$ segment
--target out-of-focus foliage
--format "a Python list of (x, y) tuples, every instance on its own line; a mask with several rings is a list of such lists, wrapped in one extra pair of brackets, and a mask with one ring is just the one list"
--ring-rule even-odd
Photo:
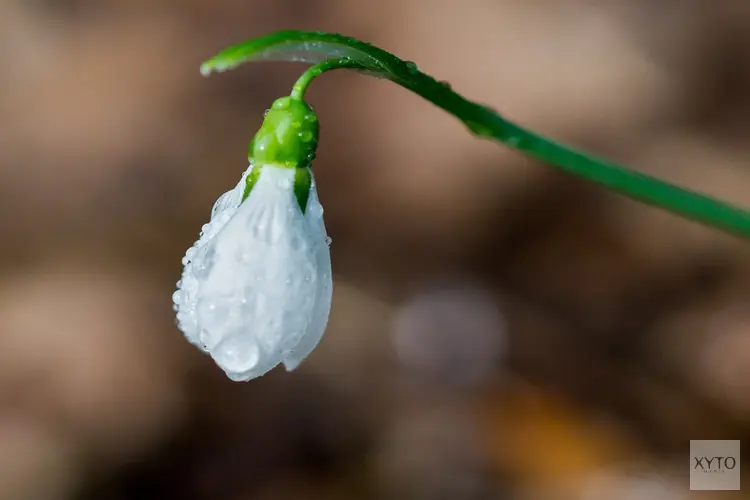
[(317, 80), (308, 93), (323, 126), (315, 171), (332, 241), (335, 287), (331, 324), (323, 343), (295, 374), (278, 370), (249, 384), (232, 383), (207, 359), (190, 348), (174, 326), (170, 300), (184, 251), (194, 240), (218, 195), (233, 186), (246, 166), (246, 147), (272, 100), (288, 92), (302, 67), (285, 64), (252, 65), (206, 81), (197, 73), (200, 62), (228, 44), (285, 27), (343, 32), (379, 44), (523, 125), (665, 178), (745, 205), (750, 199), (750, 34), (750, 10), (740, 2), (693, 0), (679, 2), (414, 0), (353, 1), (105, 0), (0, 0), (0, 223), (0, 498), (10, 500), (164, 499), (211, 500), (349, 499), (588, 500), (715, 498), (687, 492), (687, 440), (744, 438), (750, 434), (750, 245), (567, 178), (496, 145), (474, 139), (454, 119), (392, 84), (341, 71)]

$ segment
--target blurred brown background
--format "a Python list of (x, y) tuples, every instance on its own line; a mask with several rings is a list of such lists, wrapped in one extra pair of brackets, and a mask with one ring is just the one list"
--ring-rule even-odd
[(750, 439), (750, 245), (580, 183), (495, 144), (475, 139), (452, 117), (392, 84), (345, 72), (327, 75), (312, 86), (309, 96), (323, 127), (315, 169), (332, 244), (335, 290), (331, 321), (322, 346), (292, 375), (281, 369), (248, 384), (233, 383), (185, 341), (174, 325), (171, 298), (184, 252), (196, 238), (217, 196), (234, 185), (246, 165), (245, 148), (273, 99), (287, 93), (303, 68), (293, 64), (257, 64), (203, 80), (198, 73), (199, 62), (228, 45), (282, 28), (340, 31), (381, 45), (521, 124), (673, 181), (746, 205), (750, 205), (750, 4), (739, 0), (461, 0), (245, 0), (0, 0), (0, 263), (0, 500), (263, 500), (272, 499), (501, 500), (656, 500), (747, 497), (688, 492), (687, 469), (689, 439)]

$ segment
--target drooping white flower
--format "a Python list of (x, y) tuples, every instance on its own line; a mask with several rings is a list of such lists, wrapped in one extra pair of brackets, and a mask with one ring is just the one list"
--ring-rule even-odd
[[(184, 270), (173, 298), (179, 327), (189, 341), (210, 355), (232, 380), (245, 381), (262, 375), (281, 363), (291, 372), (319, 343), (327, 325), (331, 302), (332, 284), (329, 242), (312, 172), (309, 167), (257, 162), (251, 164), (236, 187), (219, 198), (213, 208), (210, 222), (203, 227), (200, 238), (187, 252), (183, 260)], [(263, 146), (256, 145), (257, 155), (263, 159)]]

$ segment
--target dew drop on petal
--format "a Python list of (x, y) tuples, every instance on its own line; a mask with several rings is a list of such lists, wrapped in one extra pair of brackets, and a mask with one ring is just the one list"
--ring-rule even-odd
[(212, 220), (216, 215), (217, 213), (226, 209), (230, 201), (232, 195), (231, 191), (223, 194), (219, 197), (212, 208), (211, 215)]
[(252, 229), (252, 233), (254, 238), (257, 239), (265, 239), (266, 235), (265, 234), (265, 226), (262, 224), (256, 224)]
[(201, 323), (206, 329), (211, 330), (218, 328), (225, 324), (229, 316), (229, 308), (223, 303), (219, 301), (214, 301), (210, 299), (205, 299), (198, 301), (197, 310)]
[(245, 317), (249, 317), (254, 314), (257, 307), (257, 301), (252, 295), (249, 299), (244, 296), (240, 302), (240, 310), (241, 314)]
[(227, 372), (242, 373), (251, 370), (257, 366), (260, 359), (260, 351), (258, 346), (250, 335), (232, 335), (220, 342), (212, 351), (212, 356), (219, 365)]
[(325, 241), (328, 246), (331, 246), (332, 242), (332, 238), (330, 236), (326, 236)]
[(306, 247), (305, 241), (301, 238), (300, 237), (295, 235), (290, 239), (289, 244), (291, 249), (294, 250), (304, 250)]
[(240, 250), (237, 254), (237, 260), (242, 263), (247, 263), (251, 261), (253, 256), (251, 252), (246, 249), (240, 249)]

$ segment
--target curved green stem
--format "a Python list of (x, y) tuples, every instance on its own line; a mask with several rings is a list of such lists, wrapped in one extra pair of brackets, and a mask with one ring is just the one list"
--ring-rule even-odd
[(421, 72), (413, 62), (405, 61), (386, 51), (365, 42), (341, 35), (318, 32), (282, 31), (248, 41), (222, 51), (201, 66), (202, 74), (230, 69), (244, 62), (262, 60), (287, 60), (316, 64), (299, 79), (291, 95), (301, 98), (310, 82), (325, 71), (345, 67), (354, 68), (382, 78), (387, 78), (419, 95), (458, 118), (476, 135), (491, 139), (526, 153), (562, 170), (621, 194), (692, 220), (750, 239), (750, 211), (690, 190), (669, 183), (606, 160), (598, 158), (525, 129), (505, 119), (492, 109), (469, 100), (453, 91), (448, 84)]
[(307, 88), (313, 80), (325, 72), (337, 69), (365, 69), (361, 64), (350, 58), (345, 57), (337, 59), (329, 59), (316, 64), (308, 69), (302, 74), (294, 85), (290, 96), (294, 99), (303, 100)]

